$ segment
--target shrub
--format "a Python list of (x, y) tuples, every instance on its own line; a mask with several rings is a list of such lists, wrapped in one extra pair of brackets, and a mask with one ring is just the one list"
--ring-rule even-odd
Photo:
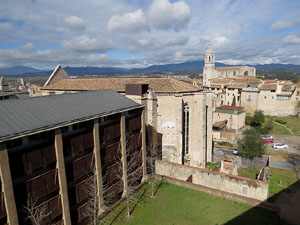
[(216, 163), (208, 162), (206, 164), (206, 168), (213, 171), (219, 171), (220, 169), (220, 163)]
[(287, 124), (287, 121), (282, 120), (280, 119), (276, 119), (275, 122), (277, 122), (281, 124)]
[(264, 135), (269, 133), (269, 129), (267, 127), (263, 127), (260, 129), (260, 133)]
[(250, 125), (252, 122), (252, 117), (248, 115), (246, 115), (245, 119), (245, 123), (246, 125)]

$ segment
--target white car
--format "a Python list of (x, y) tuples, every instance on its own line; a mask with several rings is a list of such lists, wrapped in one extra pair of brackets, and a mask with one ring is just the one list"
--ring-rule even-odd
[(273, 144), (272, 148), (275, 149), (288, 149), (288, 145), (281, 143), (276, 143), (274, 144)]
[(239, 154), (239, 150), (237, 148), (233, 149), (233, 150), (232, 154), (237, 155)]

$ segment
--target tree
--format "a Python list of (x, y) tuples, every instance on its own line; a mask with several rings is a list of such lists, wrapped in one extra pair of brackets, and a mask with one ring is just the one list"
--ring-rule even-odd
[(231, 106), (236, 106), (236, 97), (234, 96)]
[(29, 221), (33, 224), (31, 225), (39, 225), (43, 224), (43, 220), (47, 217), (53, 212), (48, 210), (48, 205), (44, 203), (38, 205), (38, 199), (33, 200), (29, 195), (27, 202), (25, 206), (23, 206), (24, 209), (26, 214), (27, 214), (26, 220), (31, 220)]
[(260, 138), (260, 134), (254, 128), (250, 128), (250, 129), (244, 131), (242, 136), (239, 140), (238, 138), (238, 146), (240, 151), (239, 151), (241, 156), (249, 159), (253, 159), (255, 157), (261, 157), (264, 153), (265, 147)]
[[(142, 154), (141, 150), (139, 151), (135, 151), (133, 150), (131, 145), (127, 141), (126, 148), (126, 160), (119, 159), (115, 159), (122, 169), (122, 162), (126, 161), (127, 168), (127, 172), (125, 176), (125, 180), (127, 180), (127, 186), (126, 190), (124, 190), (123, 194), (123, 198), (125, 199), (127, 211), (127, 217), (128, 219), (132, 218), (131, 212), (130, 209), (130, 203), (132, 202), (136, 203), (139, 201), (136, 196), (136, 188), (137, 186), (140, 182), (142, 175), (143, 168), (142, 167), (142, 163), (140, 163), (142, 158)], [(117, 170), (114, 171), (115, 176), (119, 178), (124, 180), (123, 173), (119, 173), (121, 172)], [(123, 155), (122, 158), (124, 157)]]
[(265, 120), (265, 116), (261, 110), (256, 111), (258, 110), (256, 110), (254, 113), (253, 118), (252, 116), (251, 126), (257, 127), (261, 127), (262, 124)]
[(89, 217), (91, 224), (96, 225), (98, 224), (99, 203), (99, 197), (97, 180), (95, 168), (93, 168), (91, 177), (88, 178), (85, 182), (84, 190), (86, 193), (88, 197), (88, 203), (87, 201), (85, 216)]
[(158, 159), (159, 151), (159, 147), (154, 147), (150, 146), (147, 150), (148, 154), (147, 159), (147, 169), (150, 174), (150, 178), (149, 180), (151, 183), (151, 198), (154, 198), (155, 196), (155, 184), (154, 186), (155, 178), (155, 159)]

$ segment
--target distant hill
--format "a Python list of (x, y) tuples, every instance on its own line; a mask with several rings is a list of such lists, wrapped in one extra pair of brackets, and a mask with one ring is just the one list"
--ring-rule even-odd
[(5, 76), (10, 75), (10, 76), (13, 75), (21, 75), (27, 73), (34, 73), (43, 72), (43, 70), (39, 70), (34, 68), (22, 66), (13, 66), (15, 67), (0, 68), (0, 75), (7, 75)]
[[(65, 71), (71, 76), (96, 75), (123, 75), (141, 73), (154, 73), (173, 72), (177, 72), (202, 71), (204, 65), (204, 61), (193, 61), (189, 62), (175, 64), (154, 65), (144, 68), (135, 68), (129, 69), (118, 67), (64, 67)], [(30, 77), (39, 76), (49, 76), (53, 71), (44, 71), (29, 67), (15, 66), (16, 67), (4, 68), (0, 68), (0, 76)], [(284, 71), (292, 73), (295, 75), (300, 73), (300, 65), (286, 64), (266, 64), (264, 65), (260, 64), (255, 66), (258, 71), (272, 71), (272, 73), (275, 71)], [(221, 63), (216, 63), (216, 66), (231, 66)]]

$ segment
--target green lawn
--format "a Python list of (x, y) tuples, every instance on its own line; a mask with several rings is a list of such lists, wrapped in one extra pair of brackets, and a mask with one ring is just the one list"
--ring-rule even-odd
[(291, 129), (294, 135), (299, 135), (300, 133), (300, 117), (296, 116), (289, 116), (287, 117), (272, 117), (274, 122), (277, 119), (283, 120), (287, 122), (287, 124), (284, 124)]
[(271, 169), (270, 171), (272, 175), (270, 183), (269, 192), (270, 190), (270, 197), (286, 188), (291, 185), (297, 181), (296, 171), (295, 170), (283, 169), (273, 168), (269, 168)]
[(290, 135), (290, 132), (284, 127), (278, 124), (274, 123), (273, 124), (273, 129), (269, 131), (271, 132), (268, 132), (272, 135)]
[[(270, 182), (269, 191), (270, 197), (271, 197), (276, 194), (283, 190), (297, 181), (296, 172), (295, 170), (284, 169), (274, 168), (270, 168), (270, 172), (272, 175)], [(256, 179), (256, 175), (260, 172), (254, 168), (238, 168), (238, 175), (241, 176), (249, 178)]]
[(183, 225), (187, 224), (190, 225), (217, 225), (224, 224), (231, 225), (236, 224), (251, 225), (256, 224), (269, 225), (282, 224), (281, 222), (275, 214), (260, 208), (255, 207), (221, 198), (208, 194), (167, 183), (162, 183), (158, 190), (155, 198), (150, 198), (150, 189), (146, 184), (140, 191), (141, 194), (144, 190), (145, 193), (142, 199), (135, 208), (132, 213), (133, 218), (128, 220), (126, 216), (126, 211), (124, 207), (124, 203), (117, 208), (108, 218), (103, 224), (132, 224), (141, 225), (145, 224), (162, 225), (174, 224)]

